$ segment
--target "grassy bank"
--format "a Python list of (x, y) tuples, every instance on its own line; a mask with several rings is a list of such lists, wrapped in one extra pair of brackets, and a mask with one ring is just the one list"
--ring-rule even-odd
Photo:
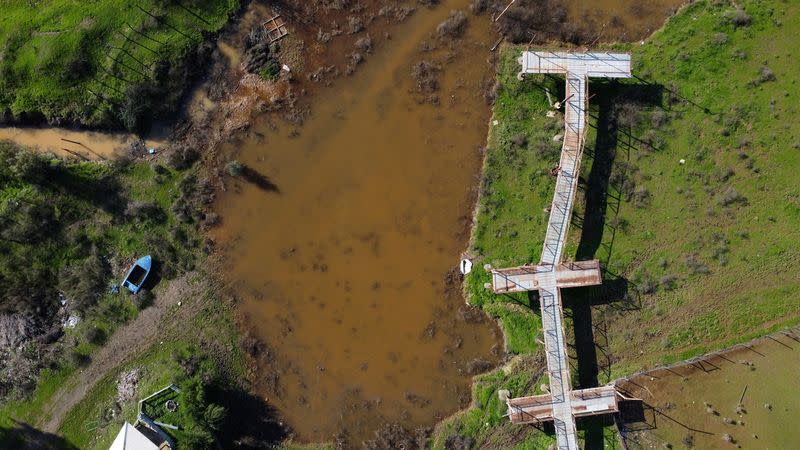
[(26, 0), (4, 1), (0, 27), (0, 120), (66, 122), (91, 126), (112, 127), (123, 126), (133, 131), (147, 126), (147, 121), (173, 111), (189, 81), (201, 70), (192, 64), (202, 61), (210, 48), (201, 44), (223, 27), (240, 3), (235, 0), (220, 0), (183, 2), (150, 0), (132, 4), (115, 0), (84, 2), (69, 0), (47, 0), (33, 3)]
[[(798, 95), (793, 37), (800, 29), (800, 6), (781, 2), (740, 2), (743, 9), (701, 1), (688, 6), (643, 45), (616, 46), (633, 54), (635, 79), (618, 82), (591, 82), (591, 124), (566, 256), (576, 259), (598, 258), (605, 267), (603, 287), (565, 292), (570, 340), (578, 350), (573, 368), (575, 385), (602, 383), (638, 369), (685, 358), (748, 339), (798, 322), (800, 279), (791, 270), (798, 255), (796, 230), (800, 222), (800, 194), (792, 177), (800, 161), (800, 126), (793, 119)], [(498, 69), (499, 88), (488, 143), (480, 201), (471, 251), (479, 260), (465, 285), (470, 301), (500, 319), (511, 354), (539, 355), (540, 329), (536, 296), (496, 296), (482, 287), (490, 278), (482, 268), (487, 263), (500, 267), (536, 262), (539, 258), (554, 181), (546, 172), (557, 164), (558, 146), (551, 138), (562, 131), (559, 117), (545, 117), (549, 107), (544, 89), (548, 89), (556, 100), (563, 97), (563, 80), (538, 75), (516, 80), (518, 47), (504, 49)], [(543, 381), (536, 365), (511, 362), (510, 366), (476, 380), (475, 407), (441, 424), (435, 445), (438, 449), (463, 437), (481, 445), (499, 442), (534, 449), (541, 434), (526, 428), (509, 430), (496, 397), (498, 389), (509, 389), (512, 395), (534, 394)], [(595, 446), (608, 441), (609, 429), (591, 421), (584, 430)]]
[[(181, 298), (181, 306), (173, 307), (166, 320), (159, 325), (158, 341), (151, 346), (139, 351), (123, 364), (108, 372), (66, 416), (59, 432), (67, 441), (81, 449), (108, 448), (124, 421), (135, 423), (137, 416), (137, 401), (172, 383), (189, 392), (201, 402), (199, 416), (190, 412), (188, 408), (182, 408), (174, 416), (162, 420), (180, 427), (180, 430), (166, 430), (181, 448), (213, 448), (211, 439), (217, 438), (222, 440), (225, 433), (233, 433), (242, 426), (233, 422), (242, 420), (236, 410), (247, 406), (237, 402), (249, 398), (242, 383), (245, 370), (239, 343), (239, 339), (230, 304), (221, 301), (216, 287), (206, 286), (199, 296), (186, 296)], [(119, 402), (117, 387), (121, 375), (138, 370), (138, 382), (135, 396), (126, 402)], [(210, 424), (203, 420), (203, 413), (211, 404), (218, 404), (225, 408), (222, 422)], [(179, 396), (179, 401), (183, 405), (187, 400)], [(208, 274), (198, 274), (197, 277), (206, 278)]]
[[(225, 346), (226, 351), (217, 351), (214, 358), (233, 381), (240, 379), (243, 370), (229, 304), (222, 304), (207, 275), (194, 275), (203, 281), (201, 289), (170, 289), (176, 278), (188, 286), (199, 283), (184, 280), (204, 257), (202, 227), (212, 222), (214, 216), (204, 212), (214, 193), (201, 168), (193, 164), (196, 155), (189, 152), (173, 152), (163, 163), (122, 160), (97, 164), (58, 159), (21, 148), (7, 142), (0, 142), (0, 222), (0, 317), (3, 327), (2, 364), (0, 368), (0, 443), (25, 435), (30, 443), (39, 431), (19, 427), (44, 423), (53, 411), (53, 396), (74, 384), (75, 376), (95, 364), (95, 357), (117, 337), (116, 333), (127, 323), (141, 323), (170, 342), (171, 346), (144, 351), (134, 345), (118, 358), (147, 368), (145, 386), (161, 383), (174, 374), (164, 356), (165, 348), (175, 351), (192, 346), (203, 348)], [(120, 281), (130, 264), (142, 254), (153, 254), (155, 266), (148, 288), (133, 297), (125, 291), (111, 294), (111, 287)], [(98, 427), (71, 427), (67, 419), (63, 430), (69, 441), (84, 449), (89, 443), (85, 436), (96, 436)], [(79, 416), (82, 423), (89, 421), (97, 406), (107, 414), (108, 398), (101, 407), (91, 402), (92, 395), (69, 414)], [(114, 355), (99, 363), (109, 365), (109, 379), (100, 381), (96, 389), (115, 390), (114, 376), (125, 367), (114, 367)], [(137, 322), (140, 316), (161, 317), (153, 311), (167, 308), (165, 320), (183, 317), (185, 323), (157, 323)], [(191, 314), (175, 315), (171, 309), (180, 301)], [(184, 326), (193, 321), (204, 322), (206, 329), (197, 323), (189, 336)], [(68, 317), (80, 318), (75, 326), (61, 328)]]

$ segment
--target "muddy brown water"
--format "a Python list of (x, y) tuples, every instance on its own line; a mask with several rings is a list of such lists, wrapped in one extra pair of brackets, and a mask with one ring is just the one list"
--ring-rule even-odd
[[(493, 324), (466, 310), (458, 281), (446, 283), (466, 244), (490, 109), (481, 95), (481, 83), (491, 72), (487, 49), (493, 45), (488, 18), (471, 18), (466, 37), (459, 45), (423, 53), (419, 48), (452, 7), (464, 6), (464, 1), (450, 1), (440, 8), (416, 14), (387, 41), (381, 37), (376, 50), (353, 76), (316, 95), (312, 115), (295, 136), (294, 129), (263, 117), (252, 128), (263, 137), (253, 137), (226, 149), (264, 178), (258, 183), (240, 182), (217, 202), (223, 225), (215, 233), (225, 249), (227, 275), (241, 300), (241, 311), (253, 333), (266, 343), (269, 362), (261, 365), (256, 376), (261, 393), (276, 407), (301, 440), (328, 440), (344, 428), (352, 442), (357, 444), (385, 422), (399, 422), (408, 427), (428, 425), (466, 405), (470, 397), (467, 363), (477, 358), (496, 363), (491, 349), (500, 341)], [(412, 63), (424, 57), (441, 63), (439, 106), (420, 102), (410, 75)], [(456, 53), (453, 61), (445, 65), (446, 53)]]
[[(492, 75), (488, 50), (495, 42), (488, 17), (470, 16), (466, 37), (451, 45), (430, 37), (451, 9), (467, 9), (466, 0), (449, 0), (433, 10), (422, 8), (404, 24), (391, 30), (391, 40), (373, 32), (376, 49), (356, 73), (315, 94), (312, 115), (300, 129), (265, 116), (255, 120), (248, 137), (222, 151), (253, 169), (245, 181), (232, 182), (215, 204), (223, 224), (213, 232), (225, 251), (227, 278), (239, 299), (244, 328), (264, 343), (258, 350), (259, 367), (254, 376), (259, 394), (276, 407), (300, 441), (330, 440), (344, 429), (350, 443), (356, 445), (383, 424), (397, 422), (406, 427), (429, 426), (470, 402), (469, 365), (477, 360), (497, 363), (500, 340), (496, 326), (466, 309), (452, 272), (467, 244), (470, 223), (490, 111), (481, 93), (483, 83)], [(438, 107), (422, 101), (410, 76), (412, 63), (426, 58), (441, 66)], [(424, 50), (423, 40), (437, 45), (437, 50)]]
[[(69, 158), (78, 158), (88, 160), (100, 160), (113, 159), (127, 153), (127, 148), (138, 138), (130, 133), (118, 132), (107, 132), (65, 129), (56, 127), (0, 127), (0, 140), (9, 140), (24, 146), (45, 152), (50, 152), (58, 156)], [(145, 147), (150, 148), (159, 148), (164, 145), (164, 141), (156, 136), (145, 140)]]
[(646, 38), (655, 31), (663, 26), (665, 19), (673, 14), (686, 0), (601, 0), (587, 1), (575, 0), (564, 2), (570, 22), (578, 24), (582, 29), (593, 30), (588, 33), (600, 42), (613, 41), (637, 41)]

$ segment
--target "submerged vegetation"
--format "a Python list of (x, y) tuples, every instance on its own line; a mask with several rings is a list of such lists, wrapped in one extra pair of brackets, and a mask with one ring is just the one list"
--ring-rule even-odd
[[(590, 129), (566, 255), (575, 259), (599, 259), (604, 267), (604, 286), (571, 290), (564, 293), (569, 333), (578, 352), (572, 382), (583, 387), (606, 382), (646, 367), (687, 358), (798, 323), (800, 316), (796, 298), (800, 290), (800, 280), (792, 273), (792, 262), (799, 257), (795, 230), (800, 226), (800, 194), (792, 180), (800, 159), (800, 129), (792, 119), (798, 92), (793, 38), (800, 29), (800, 6), (781, 2), (743, 2), (735, 7), (719, 2), (700, 1), (687, 6), (643, 45), (613, 47), (633, 53), (635, 79), (618, 82), (591, 82)], [(496, 392), (506, 388), (513, 396), (538, 394), (546, 381), (528, 360), (541, 353), (537, 295), (495, 295), (483, 287), (490, 280), (482, 265), (501, 267), (538, 262), (554, 182), (548, 171), (557, 165), (560, 144), (553, 139), (564, 127), (559, 114), (548, 118), (548, 90), (554, 101), (563, 97), (563, 79), (532, 75), (517, 81), (519, 47), (505, 48), (498, 69), (498, 88), (471, 251), (479, 259), (464, 283), (470, 300), (501, 320), (509, 353), (518, 355), (505, 368), (477, 379), (473, 408), (442, 423), (436, 436), (434, 448), (454, 448), (452, 442), (470, 441), (475, 446), (539, 447), (540, 432), (509, 427)], [(601, 421), (580, 422), (587, 439), (612, 445)]]
[(11, 0), (3, 3), (0, 19), (0, 122), (31, 121), (44, 120), (51, 123), (72, 123), (90, 126), (121, 127), (137, 131), (146, 127), (149, 122), (174, 111), (190, 80), (200, 73), (196, 68), (209, 52), (208, 37), (222, 28), (239, 5), (237, 0), (190, 1), (152, 0), (134, 4), (112, 0), (77, 2), (70, 0), (50, 0), (42, 2)]

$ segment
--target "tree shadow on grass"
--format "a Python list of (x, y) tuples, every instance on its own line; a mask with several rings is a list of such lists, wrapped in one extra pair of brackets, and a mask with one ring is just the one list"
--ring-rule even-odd
[(285, 439), (289, 433), (287, 427), (281, 422), (275, 409), (263, 400), (241, 389), (223, 389), (212, 393), (213, 400), (226, 407), (227, 415), (219, 438), (223, 448), (257, 449), (272, 448)]
[(14, 421), (14, 425), (10, 427), (0, 427), (0, 448), (24, 450), (76, 450), (79, 448), (64, 438), (55, 434), (45, 432), (37, 429), (24, 422)]
[(80, 172), (71, 167), (58, 166), (49, 168), (46, 179), (43, 184), (48, 188), (69, 197), (76, 198), (86, 202), (115, 216), (121, 216), (125, 209), (127, 202), (122, 193), (123, 189), (114, 175), (106, 175), (96, 178)]

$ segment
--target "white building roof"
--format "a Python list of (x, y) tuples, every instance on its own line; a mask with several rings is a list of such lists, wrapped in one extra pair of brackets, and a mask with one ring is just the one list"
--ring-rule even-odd
[(125, 422), (109, 449), (110, 450), (158, 450), (159, 447), (155, 444), (128, 422)]

